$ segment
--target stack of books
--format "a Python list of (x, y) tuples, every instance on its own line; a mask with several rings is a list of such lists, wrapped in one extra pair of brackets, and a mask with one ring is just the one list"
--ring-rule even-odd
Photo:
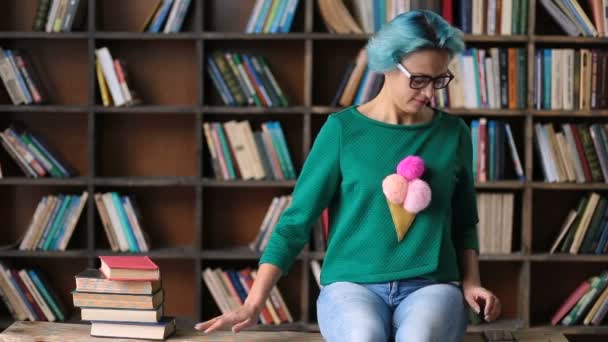
[(73, 296), (74, 306), (81, 308), (81, 319), (91, 322), (91, 335), (101, 337), (154, 339), (163, 340), (175, 332), (175, 318), (163, 316), (164, 295), (158, 266), (147, 256), (100, 256), (101, 264), (100, 269), (87, 269), (76, 276), (76, 289), (72, 292)]

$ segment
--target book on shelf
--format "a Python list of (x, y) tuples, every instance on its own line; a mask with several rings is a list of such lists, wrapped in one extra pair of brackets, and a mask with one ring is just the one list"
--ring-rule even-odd
[(245, 33), (289, 33), (298, 8), (299, 0), (257, 0), (253, 8), (245, 29)]
[(81, 195), (76, 195), (60, 193), (61, 194), (44, 196), (39, 202), (30, 221), (29, 225), (24, 235), (19, 244), (19, 250), (65, 251), (74, 232), (88, 198), (88, 192), (84, 191)]
[(140, 30), (141, 32), (160, 33), (176, 33), (181, 31), (182, 27), (192, 0), (157, 0), (146, 20)]
[(477, 205), (479, 213), (478, 233), (479, 243), (479, 249), (481, 254), (497, 254), (495, 253), (507, 254), (511, 253), (512, 249), (513, 226), (514, 208), (514, 193), (478, 193), (476, 196)]
[(534, 59), (535, 66), (534, 81), (534, 108), (546, 110), (585, 110), (604, 109), (608, 108), (608, 51), (597, 49), (564, 49), (536, 49)]
[[(256, 236), (248, 245), (251, 250), (257, 252), (263, 252), (280, 218), (286, 209), (291, 205), (292, 197), (291, 195), (286, 195), (282, 196), (277, 196), (273, 198), (268, 208), (260, 225), (259, 231)], [(325, 217), (328, 209), (325, 209), (319, 219), (315, 221), (311, 230), (313, 246), (312, 245), (312, 250), (322, 252), (326, 250), (327, 236), (327, 225)]]
[(528, 29), (529, 1), (525, 0), (512, 0), (508, 1), (494, 0), (481, 1), (475, 0), (464, 0), (460, 2), (460, 6), (454, 6), (454, 0), (443, 1), (444, 7), (448, 2), (455, 11), (449, 14), (458, 19), (456, 24), (465, 34), (482, 35), (527, 35)]
[(466, 50), (461, 54), (455, 57), (450, 61), (449, 70), (455, 77), (448, 87), (436, 91), (435, 101), (437, 107), (446, 108), (457, 108), (476, 109), (480, 108), (499, 109), (520, 109), (526, 107), (527, 89), (527, 53), (525, 48), (504, 48), (494, 47), (489, 49), (471, 48)]
[[(255, 280), (257, 274), (256, 270), (248, 267), (240, 270), (231, 269), (211, 268), (208, 267), (203, 270), (202, 276), (206, 286), (222, 314), (230, 312), (240, 306), (245, 300)], [(259, 322), (263, 324), (272, 324), (293, 323), (293, 318), (290, 311), (285, 302), (281, 293), (276, 285), (271, 290), (259, 317)]]
[(205, 122), (202, 127), (211, 160), (212, 171), (216, 179), (231, 180), (237, 179), (250, 180), (261, 180), (265, 179), (280, 180), (291, 180), (296, 178), (296, 173), (280, 121), (268, 121), (261, 124), (261, 130), (253, 131), (248, 120), (239, 121), (231, 120), (226, 122)]
[(450, 23), (455, 25), (467, 34), (484, 35), (525, 35), (528, 31), (528, 1), (522, 0), (503, 1), (495, 0), (482, 1), (472, 0), (465, 0), (457, 3), (453, 0), (435, 0), (429, 1), (407, 0), (384, 0), (376, 1), (356, 0), (348, 3), (343, 0), (319, 0), (317, 3), (321, 17), (328, 32), (335, 33), (375, 33), (386, 23), (398, 15), (416, 9), (426, 9), (440, 14)]
[(310, 263), (311, 271), (315, 280), (316, 284), (320, 290), (323, 286), (320, 281), (321, 267), (321, 263), (317, 260), (311, 260)]
[(207, 73), (212, 81), (214, 87), (221, 97), (225, 105), (232, 106), (237, 106), (252, 105), (264, 107), (287, 107), (289, 104), (288, 98), (285, 93), (279, 85), (271, 70), (270, 66), (266, 58), (262, 56), (226, 51), (213, 51), (206, 59)]
[(606, 29), (608, 14), (605, 10), (608, 6), (605, 1), (599, 0), (578, 1), (576, 0), (539, 0), (540, 4), (565, 33), (570, 36), (606, 37)]
[[(512, 177), (507, 171), (513, 168), (515, 177), (521, 181), (525, 180), (521, 161), (518, 150), (515, 143), (509, 123), (498, 120), (488, 120), (484, 117), (470, 121), (471, 134), (473, 149), (472, 166), (474, 179), (479, 182), (506, 180)], [(508, 148), (512, 167), (508, 167), (509, 163), (506, 161)]]
[(55, 32), (70, 32), (76, 29), (81, 29), (83, 25), (88, 3), (88, 0), (40, 0), (37, 7), (32, 28), (34, 31)]
[(96, 193), (94, 196), (95, 205), (112, 251), (131, 252), (145, 252), (149, 251), (150, 245), (150, 240), (142, 227), (140, 210), (132, 196), (122, 195), (117, 192), (107, 192), (105, 193)]
[(63, 321), (65, 318), (65, 308), (49, 284), (44, 274), (38, 269), (19, 269), (7, 267), (4, 263), (0, 262), (0, 296), (14, 319), (36, 321), (40, 320), (53, 321)]
[(135, 91), (127, 72), (127, 64), (124, 59), (117, 58), (113, 58), (107, 47), (102, 47), (95, 50), (96, 59), (95, 63), (97, 83), (103, 106), (128, 106), (141, 104), (141, 100)]
[(608, 311), (608, 271), (604, 271), (600, 274), (591, 276), (581, 282), (568, 296), (551, 317), (551, 324), (555, 326), (559, 324), (568, 326), (577, 325), (599, 325), (603, 322)]
[(362, 49), (354, 60), (349, 61), (346, 66), (331, 104), (333, 106), (339, 105), (344, 106), (357, 105), (365, 103), (375, 97), (380, 91), (384, 82), (384, 75), (381, 73), (374, 72), (369, 69), (367, 63), (368, 63), (366, 50)]
[(5, 49), (0, 47), (0, 77), (11, 100), (14, 105), (23, 105), (40, 104), (48, 102), (48, 96), (39, 74), (33, 63), (31, 56), (24, 49)]
[(0, 132), (0, 142), (5, 150), (16, 163), (26, 176), (33, 178), (43, 177), (47, 176), (59, 178), (71, 177), (77, 175), (77, 172), (61, 158), (59, 154), (45, 141), (41, 135), (28, 128), (22, 122), (13, 122), (4, 131)]
[(557, 131), (553, 123), (544, 123), (536, 122), (534, 126), (534, 144), (545, 182), (574, 182), (579, 183), (608, 182), (608, 128), (605, 124), (595, 123), (589, 125), (585, 123), (570, 124), (566, 123), (559, 124), (557, 127), (561, 126), (561, 131)]
[(74, 306), (80, 308), (82, 320), (91, 321), (91, 336), (97, 336), (121, 338), (142, 338), (163, 340), (175, 332), (175, 317), (164, 316), (164, 303), (165, 297), (161, 279), (159, 267), (147, 256), (99, 256), (101, 264), (100, 269), (85, 269), (75, 276), (76, 287), (72, 292)]
[(576, 207), (569, 210), (552, 242), (550, 253), (591, 254), (604, 254), (608, 253), (608, 199), (595, 192), (583, 196), (579, 199)]
[(255, 239), (249, 243), (249, 247), (252, 251), (263, 252), (276, 225), (285, 210), (290, 206), (292, 198), (291, 195), (274, 197), (260, 225), (259, 231)]

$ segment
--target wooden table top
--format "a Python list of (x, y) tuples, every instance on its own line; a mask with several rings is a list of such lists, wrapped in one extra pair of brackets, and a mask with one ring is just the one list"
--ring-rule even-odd
[[(111, 341), (124, 342), (151, 341), (149, 340), (105, 338), (90, 337), (90, 324), (54, 323), (39, 321), (34, 322), (26, 321), (17, 321), (0, 334), (0, 342), (70, 342), (74, 341), (85, 342), (106, 342)], [(280, 332), (245, 331), (235, 334), (230, 331), (220, 331), (207, 335), (202, 332), (191, 329), (180, 329), (178, 324), (177, 332), (165, 341), (197, 342), (201, 341), (216, 342), (241, 342), (246, 341), (283, 342), (287, 341), (302, 342), (324, 342), (322, 336), (318, 333), (284, 331)], [(513, 332), (519, 342), (541, 342), (545, 341), (560, 342), (568, 342), (562, 334), (553, 332), (542, 332), (526, 331), (525, 329)], [(480, 333), (468, 333), (462, 341), (467, 342), (484, 342), (485, 340)]]

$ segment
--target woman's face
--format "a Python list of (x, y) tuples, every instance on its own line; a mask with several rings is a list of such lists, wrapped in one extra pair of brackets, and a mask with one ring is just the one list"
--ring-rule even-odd
[[(393, 101), (398, 108), (403, 111), (416, 113), (424, 106), (430, 102), (435, 92), (432, 82), (419, 89), (413, 89), (410, 85), (412, 80), (405, 74), (408, 72), (413, 76), (427, 76), (432, 77), (444, 76), (448, 74), (449, 55), (447, 51), (438, 49), (428, 49), (412, 52), (400, 61), (406, 72), (397, 68), (385, 74), (385, 81)], [(413, 86), (417, 88), (420, 86), (419, 79), (415, 79)]]

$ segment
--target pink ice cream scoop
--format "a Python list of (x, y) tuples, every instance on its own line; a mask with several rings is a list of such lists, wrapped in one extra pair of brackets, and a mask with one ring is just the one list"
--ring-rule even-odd
[(425, 165), (423, 159), (417, 156), (408, 156), (401, 161), (397, 166), (397, 173), (402, 176), (407, 180), (410, 181), (415, 179), (421, 177), (425, 170)]
[(410, 181), (408, 185), (407, 195), (406, 195), (403, 206), (406, 211), (410, 213), (417, 213), (421, 211), (426, 208), (429, 204), (431, 200), (431, 190), (428, 184), (424, 181), (420, 179), (415, 179)]
[(382, 187), (384, 194), (388, 200), (392, 203), (398, 204), (402, 204), (405, 200), (408, 189), (408, 182), (405, 178), (398, 174), (392, 174), (386, 177), (385, 177), (382, 183)]

